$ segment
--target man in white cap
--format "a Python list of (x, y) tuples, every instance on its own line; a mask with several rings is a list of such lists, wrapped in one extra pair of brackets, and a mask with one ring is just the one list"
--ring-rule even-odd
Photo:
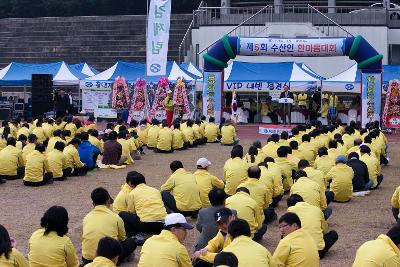
[(194, 174), (199, 191), (202, 204), (202, 208), (212, 207), (211, 206), (211, 205), (208, 195), (212, 188), (215, 187), (223, 189), (224, 187), (224, 182), (213, 175), (209, 173), (208, 168), (211, 164), (211, 162), (206, 158), (199, 158), (196, 164), (197, 168), (197, 170)]
[(168, 126), (169, 127), (171, 127), (173, 119), (174, 109), (173, 97), (173, 93), (172, 90), (168, 90), (167, 92), (167, 96), (164, 100), (164, 105), (166, 112), (166, 118)]
[(179, 213), (171, 213), (166, 216), (164, 229), (159, 235), (155, 235), (146, 240), (140, 253), (140, 257), (138, 267), (148, 267), (171, 266), (181, 266), (179, 267), (193, 266), (186, 248), (182, 243), (185, 239), (187, 234), (187, 230), (193, 229), (192, 225), (188, 224), (184, 216)]

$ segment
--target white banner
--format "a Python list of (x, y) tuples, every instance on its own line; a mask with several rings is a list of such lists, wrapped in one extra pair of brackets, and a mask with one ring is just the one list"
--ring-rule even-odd
[(151, 0), (150, 5), (148, 17), (147, 28), (147, 76), (155, 76), (166, 75), (166, 70), (168, 49), (169, 35), (170, 24), (171, 4), (171, 0)]
[(362, 81), (361, 104), (362, 109), (361, 113), (361, 117), (362, 127), (364, 127), (369, 122), (380, 121), (382, 109), (381, 108), (382, 74), (380, 73), (362, 73), (361, 77)]
[(116, 118), (117, 114), (116, 110), (112, 109), (111, 105), (112, 93), (112, 82), (108, 82), (92, 81), (88, 82), (83, 80), (80, 84), (80, 86), (82, 93), (82, 110), (87, 113), (94, 113), (95, 117), (108, 118)]
[(345, 38), (315, 38), (293, 39), (288, 39), (266, 38), (261, 37), (259, 38), (240, 38), (239, 46), (240, 55), (245, 56), (280, 56), (303, 57), (313, 57), (336, 56), (343, 56), (345, 48)]

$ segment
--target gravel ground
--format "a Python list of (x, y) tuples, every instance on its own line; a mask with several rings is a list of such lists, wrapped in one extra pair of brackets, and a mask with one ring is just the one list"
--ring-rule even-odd
[[(85, 177), (74, 177), (62, 182), (56, 182), (51, 185), (38, 188), (32, 188), (24, 187), (21, 181), (10, 181), (5, 184), (0, 185), (0, 193), (2, 205), (0, 207), (0, 223), (7, 228), (11, 236), (17, 240), (17, 248), (26, 254), (28, 240), (32, 232), (40, 226), (40, 219), (46, 209), (53, 205), (61, 205), (67, 208), (70, 217), (69, 228), (69, 234), (80, 257), (82, 219), (92, 208), (90, 193), (95, 187), (102, 186), (109, 190), (111, 196), (116, 196), (127, 172), (132, 170), (136, 170), (144, 174), (149, 185), (159, 188), (169, 175), (169, 163), (173, 160), (181, 160), (189, 171), (195, 171), (195, 162), (200, 157), (207, 157), (212, 163), (210, 171), (221, 178), (223, 171), (223, 164), (230, 154), (230, 148), (221, 146), (217, 144), (207, 144), (207, 145), (185, 151), (181, 151), (170, 154), (157, 154), (148, 150), (142, 161), (136, 161), (135, 165), (122, 170), (97, 170), (90, 173)], [(396, 147), (397, 143), (391, 143), (391, 164), (383, 168), (384, 180), (381, 188), (373, 192), (368, 196), (354, 199), (347, 204), (332, 203), (333, 213), (328, 222), (330, 227), (338, 232), (339, 240), (321, 262), (321, 266), (351, 266), (357, 249), (364, 242), (375, 238), (382, 233), (386, 233), (389, 228), (394, 225), (390, 207), (390, 198), (395, 188), (399, 183), (396, 174), (399, 170), (398, 165), (400, 148)], [(276, 220), (269, 228), (261, 243), (272, 253), (278, 244), (280, 237)], [(188, 234), (185, 244), (191, 254), (198, 234), (196, 230), (191, 230)], [(286, 196), (277, 209), (278, 217), (286, 211)], [(140, 247), (131, 261), (120, 266), (136, 266)], [(251, 142), (250, 140), (241, 140), (246, 150)]]

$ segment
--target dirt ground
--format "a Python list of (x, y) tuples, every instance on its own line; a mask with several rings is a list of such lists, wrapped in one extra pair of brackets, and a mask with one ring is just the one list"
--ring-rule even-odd
[[(223, 171), (223, 163), (229, 158), (230, 148), (221, 146), (217, 144), (208, 144), (203, 146), (185, 151), (181, 151), (170, 154), (157, 154), (149, 150), (142, 161), (136, 161), (135, 165), (122, 170), (97, 170), (90, 173), (85, 177), (75, 177), (63, 182), (56, 182), (51, 185), (38, 188), (28, 188), (23, 186), (21, 181), (10, 181), (5, 184), (0, 185), (0, 223), (7, 228), (11, 236), (17, 240), (17, 248), (26, 254), (28, 240), (33, 231), (40, 227), (40, 219), (46, 209), (53, 205), (61, 205), (67, 208), (70, 220), (69, 225), (69, 234), (80, 258), (82, 223), (83, 216), (91, 210), (92, 206), (90, 194), (93, 189), (99, 186), (105, 187), (113, 197), (118, 193), (128, 171), (135, 170), (143, 173), (149, 185), (159, 188), (169, 175), (169, 163), (173, 160), (181, 160), (189, 171), (195, 171), (195, 162), (200, 157), (207, 157), (212, 163), (210, 171), (221, 178)], [(333, 213), (328, 222), (330, 227), (338, 232), (339, 240), (321, 262), (321, 266), (351, 266), (357, 249), (363, 242), (376, 238), (379, 234), (384, 233), (394, 224), (390, 206), (390, 198), (396, 186), (400, 184), (397, 176), (399, 171), (398, 167), (400, 147), (396, 147), (398, 143), (391, 143), (391, 162), (389, 166), (383, 167), (384, 180), (380, 189), (372, 192), (368, 197), (354, 198), (347, 204), (332, 203)], [(280, 237), (276, 220), (269, 228), (261, 243), (272, 253), (278, 244)], [(195, 229), (189, 232), (185, 244), (191, 254), (198, 234)], [(286, 211), (286, 196), (277, 209), (278, 217)], [(120, 266), (136, 266), (140, 249), (138, 248), (132, 261)], [(252, 140), (241, 140), (246, 151)]]

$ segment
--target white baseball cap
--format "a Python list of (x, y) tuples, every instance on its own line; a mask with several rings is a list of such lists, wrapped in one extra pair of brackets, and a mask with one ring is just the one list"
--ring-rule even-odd
[(199, 158), (196, 164), (196, 166), (202, 166), (200, 167), (205, 168), (211, 165), (211, 163), (208, 159), (204, 158), (200, 158), (200, 160)]
[(178, 213), (170, 213), (172, 214), (168, 214), (165, 219), (165, 226), (174, 225), (178, 225), (186, 229), (193, 229), (193, 226), (188, 223), (187, 223), (186, 219), (182, 214)]

